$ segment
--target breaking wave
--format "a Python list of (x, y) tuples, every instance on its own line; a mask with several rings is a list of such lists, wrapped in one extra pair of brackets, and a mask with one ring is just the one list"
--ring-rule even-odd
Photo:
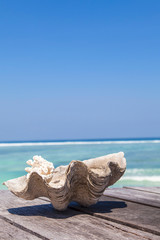
[(126, 176), (122, 177), (120, 181), (126, 180), (131, 181), (147, 181), (156, 182), (160, 182), (160, 176), (133, 176), (129, 177), (129, 176), (124, 177)]
[(89, 145), (106, 144), (130, 144), (153, 143), (160, 143), (160, 140), (131, 140), (133, 141), (127, 140), (121, 140), (117, 141), (69, 141), (55, 142), (57, 141), (49, 142), (23, 142), (17, 143), (19, 142), (13, 143), (0, 143), (0, 147), (12, 147), (29, 146), (44, 146), (61, 145)]

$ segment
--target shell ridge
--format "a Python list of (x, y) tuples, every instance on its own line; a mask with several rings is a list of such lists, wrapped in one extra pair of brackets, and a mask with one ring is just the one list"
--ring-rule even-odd
[[(48, 163), (46, 159), (43, 163), (43, 157), (36, 156), (36, 161), (38, 159), (42, 160), (38, 162), (43, 164), (40, 170), (36, 168), (35, 169), (31, 168), (29, 170), (29, 175), (14, 179), (8, 181), (4, 183), (14, 194), (22, 198), (31, 200), (38, 197), (42, 196), (47, 197), (51, 200), (53, 206), (58, 210), (62, 210), (66, 209), (68, 205), (71, 201), (75, 201), (84, 206), (88, 206), (96, 203), (103, 193), (106, 188), (107, 187), (113, 184), (122, 176), (125, 171), (126, 167), (126, 161), (124, 157), (124, 153), (120, 152), (120, 153), (111, 154), (97, 158), (82, 161), (76, 160), (71, 161), (68, 166), (61, 166), (53, 170), (51, 167), (53, 164)], [(49, 175), (47, 175), (47, 170), (44, 176), (41, 175), (41, 169), (45, 170), (45, 163), (49, 170)], [(33, 165), (34, 163), (30, 161), (28, 162)]]

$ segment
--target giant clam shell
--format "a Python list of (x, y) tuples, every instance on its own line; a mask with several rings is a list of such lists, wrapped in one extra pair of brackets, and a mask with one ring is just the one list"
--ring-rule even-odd
[[(120, 152), (100, 157), (82, 161), (75, 160), (71, 161), (68, 166), (60, 166), (54, 169), (54, 166), (52, 169), (46, 170), (48, 168), (43, 169), (38, 167), (27, 169), (29, 172), (27, 176), (23, 176), (18, 178), (9, 180), (4, 183), (12, 193), (19, 197), (29, 200), (44, 196), (50, 199), (52, 204), (56, 210), (62, 210), (66, 209), (70, 202), (74, 201), (84, 206), (89, 206), (96, 203), (99, 199), (107, 187), (114, 184), (123, 174), (126, 168), (126, 160), (123, 152)], [(52, 164), (41, 158), (41, 162), (46, 161), (45, 163)], [(35, 165), (28, 161), (28, 165), (29, 164)]]

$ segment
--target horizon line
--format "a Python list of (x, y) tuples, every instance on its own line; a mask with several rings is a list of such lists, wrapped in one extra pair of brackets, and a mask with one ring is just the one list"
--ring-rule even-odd
[(10, 141), (6, 140), (0, 140), (0, 143), (26, 143), (47, 142), (69, 142), (67, 141), (74, 142), (94, 141), (92, 142), (97, 141), (126, 141), (130, 140), (134, 141), (139, 140), (160, 140), (160, 137), (132, 137), (134, 138), (128, 137), (130, 138), (85, 138), (81, 139), (83, 138), (77, 139), (52, 139), (48, 140), (50, 139), (44, 140), (45, 139), (37, 140), (8, 140)]

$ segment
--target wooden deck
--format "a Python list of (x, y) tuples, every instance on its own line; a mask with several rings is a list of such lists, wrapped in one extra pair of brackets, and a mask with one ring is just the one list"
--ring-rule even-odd
[(0, 190), (0, 240), (4, 239), (7, 240), (13, 239), (18, 240), (22, 240), (30, 239), (34, 240), (42, 239), (47, 240), (51, 239), (58, 240), (98, 240), (102, 239), (119, 240), (133, 239), (136, 240), (141, 239), (160, 240), (160, 187), (145, 188), (137, 187), (132, 188), (128, 187), (112, 189), (106, 190), (98, 203), (88, 208), (82, 207), (75, 203), (71, 203), (67, 210), (63, 212), (59, 212), (55, 210), (46, 198), (41, 198), (29, 201), (18, 198), (6, 190)]

